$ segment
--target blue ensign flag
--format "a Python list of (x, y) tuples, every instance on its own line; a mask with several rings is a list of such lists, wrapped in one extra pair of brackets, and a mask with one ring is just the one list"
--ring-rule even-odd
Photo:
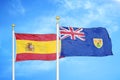
[(104, 56), (113, 55), (112, 52), (112, 47), (111, 40), (106, 29), (101, 27), (95, 28), (83, 28), (67, 27), (60, 27), (60, 31), (61, 45), (61, 56), (65, 57), (66, 56)]

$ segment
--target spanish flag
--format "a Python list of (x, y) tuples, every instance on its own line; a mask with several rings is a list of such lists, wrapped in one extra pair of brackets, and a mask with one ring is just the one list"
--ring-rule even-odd
[(32, 60), (55, 60), (56, 58), (56, 34), (27, 34), (15, 33), (16, 39), (16, 61)]

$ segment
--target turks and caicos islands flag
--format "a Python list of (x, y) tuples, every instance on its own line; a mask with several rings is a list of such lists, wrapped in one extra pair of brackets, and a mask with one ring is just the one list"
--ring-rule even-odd
[(61, 45), (61, 56), (65, 56), (63, 57), (68, 56), (104, 56), (113, 55), (112, 52), (112, 47), (111, 40), (108, 33), (106, 29), (101, 27), (95, 28), (83, 28), (67, 27), (60, 27), (60, 31)]
[(16, 61), (32, 60), (56, 60), (56, 34), (29, 34), (19, 33), (15, 33), (16, 39)]

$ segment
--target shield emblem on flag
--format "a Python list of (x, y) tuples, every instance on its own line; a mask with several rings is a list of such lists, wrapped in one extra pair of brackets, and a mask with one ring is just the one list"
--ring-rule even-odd
[(34, 51), (34, 45), (33, 47), (32, 43), (27, 43), (26, 48), (27, 51)]
[(100, 48), (103, 46), (103, 39), (99, 38), (93, 38), (93, 40), (95, 47)]

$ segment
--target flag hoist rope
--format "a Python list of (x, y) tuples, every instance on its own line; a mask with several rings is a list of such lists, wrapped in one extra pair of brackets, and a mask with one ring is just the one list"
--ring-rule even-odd
[(15, 40), (14, 34), (14, 30), (15, 24), (12, 24), (12, 80), (15, 80), (15, 59), (14, 48), (15, 50), (14, 43), (14, 38)]
[(57, 38), (56, 48), (57, 46), (56, 53), (56, 80), (59, 80), (59, 21), (60, 17), (58, 16), (56, 16), (56, 27), (57, 31), (56, 29), (57, 34), (56, 38)]

